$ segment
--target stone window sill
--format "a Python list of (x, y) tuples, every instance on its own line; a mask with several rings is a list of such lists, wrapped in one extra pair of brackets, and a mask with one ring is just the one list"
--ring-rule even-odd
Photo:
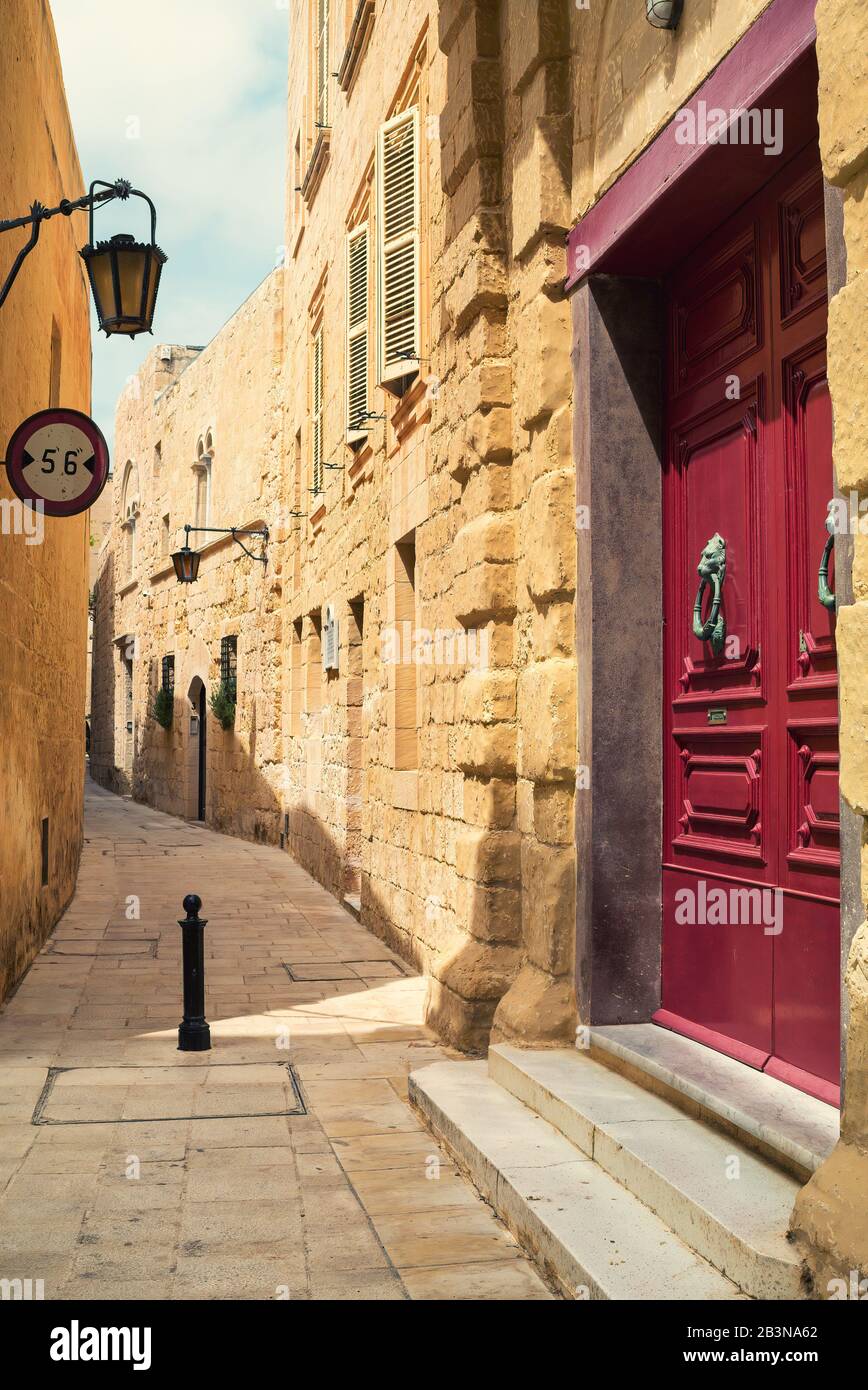
[(393, 410), (390, 421), (396, 440), (402, 441), (408, 433), (431, 418), (431, 405), (427, 390), (428, 382), (420, 376), (408, 389)]
[(351, 488), (353, 492), (365, 481), (370, 479), (372, 475), (372, 466), (374, 455), (374, 451), (370, 442), (366, 442), (363, 446), (354, 451), (354, 456), (348, 466), (347, 472)]
[(309, 163), (301, 185), (301, 195), (306, 205), (311, 204), (321, 181), (329, 157), (331, 132), (327, 130), (320, 130), (317, 134)]

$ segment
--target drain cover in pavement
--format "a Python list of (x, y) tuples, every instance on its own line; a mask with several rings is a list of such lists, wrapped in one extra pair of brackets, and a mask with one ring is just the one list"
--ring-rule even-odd
[(304, 962), (282, 963), (291, 981), (305, 983), (374, 978), (403, 977), (405, 973), (394, 961), (378, 959), (371, 961), (336, 962)]
[(250, 1118), (307, 1114), (295, 1073), (288, 1063), (249, 1063), (190, 1066), (140, 1066), (51, 1068), (30, 1122), (35, 1125), (62, 1125), (125, 1122), (145, 1122), (192, 1119)]
[(85, 957), (128, 957), (132, 956), (155, 957), (159, 938), (147, 939), (117, 938), (107, 939), (61, 938), (53, 940), (45, 954), (54, 955)]

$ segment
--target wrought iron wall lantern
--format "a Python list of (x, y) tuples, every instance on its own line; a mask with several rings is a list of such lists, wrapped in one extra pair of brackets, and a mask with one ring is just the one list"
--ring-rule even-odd
[[(151, 332), (157, 293), (166, 256), (156, 243), (156, 210), (150, 198), (121, 178), (110, 185), (98, 179), (91, 183), (88, 194), (74, 201), (63, 199), (57, 207), (48, 208), (36, 200), (28, 215), (0, 222), (0, 233), (27, 226), (31, 228), (30, 240), (21, 248), (0, 291), (0, 308), (4, 304), (23, 262), (37, 244), (42, 224), (59, 214), (68, 217), (76, 210), (89, 210), (89, 241), (80, 253), (86, 265), (100, 328), (107, 336), (121, 335), (133, 338), (140, 332)], [(118, 233), (106, 241), (94, 242), (94, 210), (114, 200), (126, 201), (136, 196), (147, 203), (151, 214), (151, 235), (149, 243), (137, 242), (131, 234)]]
[(661, 29), (676, 30), (682, 16), (684, 0), (646, 0), (646, 17), (652, 26)]
[(197, 581), (201, 557), (201, 553), (193, 550), (188, 543), (191, 532), (231, 535), (233, 539), (250, 558), (267, 565), (267, 558), (266, 554), (257, 555), (247, 548), (239, 538), (243, 536), (261, 537), (265, 548), (269, 539), (269, 532), (267, 527), (261, 529), (197, 527), (185, 525), (185, 545), (171, 556), (178, 583), (189, 584)]

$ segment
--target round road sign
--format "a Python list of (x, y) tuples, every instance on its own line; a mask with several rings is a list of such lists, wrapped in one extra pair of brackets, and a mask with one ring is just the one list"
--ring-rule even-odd
[(10, 441), (6, 456), (7, 474), (10, 485), (23, 501), (43, 504), (45, 515), (63, 517), (76, 515), (88, 509), (101, 494), (109, 475), (109, 452), (105, 438), (96, 423), (82, 412), (70, 409), (51, 409), (35, 413), (17, 427)]

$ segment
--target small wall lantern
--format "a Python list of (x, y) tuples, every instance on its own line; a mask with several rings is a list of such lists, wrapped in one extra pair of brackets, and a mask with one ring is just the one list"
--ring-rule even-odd
[(179, 583), (190, 584), (197, 581), (201, 556), (199, 552), (192, 550), (186, 542), (184, 547), (171, 556), (177, 579)]
[(682, 16), (684, 0), (646, 0), (646, 16), (650, 24), (654, 27), (662, 29), (676, 30)]
[[(76, 210), (89, 210), (89, 242), (80, 253), (86, 265), (101, 330), (107, 334), (135, 337), (137, 333), (151, 331), (162, 268), (168, 258), (156, 243), (156, 210), (150, 198), (123, 179), (111, 184), (96, 179), (90, 186), (89, 193), (74, 201), (65, 199), (55, 208), (47, 208), (37, 201), (33, 204), (29, 215), (0, 222), (0, 232), (30, 226), (30, 240), (21, 248), (0, 292), (0, 307), (4, 303), (24, 260), (37, 244), (42, 223), (59, 214), (68, 217)], [(129, 234), (116, 234), (108, 240), (94, 243), (94, 209), (114, 199), (125, 201), (132, 197), (140, 197), (148, 204), (151, 214), (151, 237), (149, 243), (139, 243)]]
[(269, 535), (267, 526), (261, 529), (197, 527), (185, 525), (185, 546), (171, 556), (178, 582), (188, 584), (197, 581), (201, 554), (190, 549), (189, 538), (192, 531), (214, 534), (231, 535), (233, 539), (249, 557), (267, 566), (267, 556), (253, 554), (238, 537), (243, 536), (262, 537), (263, 547), (267, 546)]

